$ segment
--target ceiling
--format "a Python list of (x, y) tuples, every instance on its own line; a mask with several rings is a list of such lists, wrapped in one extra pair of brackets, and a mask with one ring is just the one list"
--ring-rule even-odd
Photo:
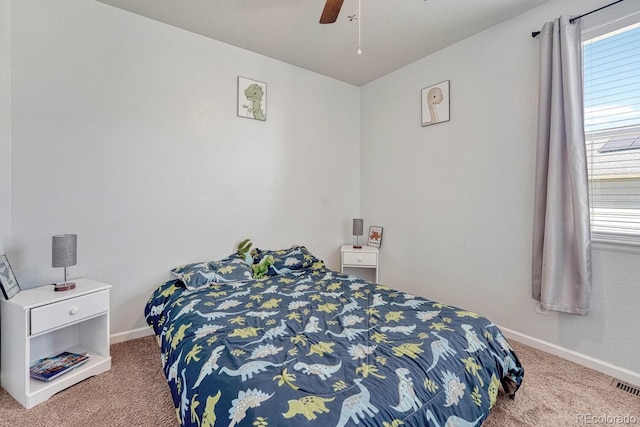
[[(358, 10), (358, 0), (345, 0), (337, 21), (332, 24), (318, 24), (325, 0), (188, 0), (98, 0), (104, 3), (294, 65), (355, 85), (360, 86), (543, 3), (549, 0), (362, 0), (360, 19), (351, 21), (347, 17)], [(357, 55), (359, 23), (362, 54)], [(522, 29), (525, 36), (530, 29)]]

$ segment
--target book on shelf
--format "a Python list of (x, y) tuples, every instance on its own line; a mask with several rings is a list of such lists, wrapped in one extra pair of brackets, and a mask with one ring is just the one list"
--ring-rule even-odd
[(90, 358), (85, 354), (81, 354), (65, 351), (56, 355), (40, 359), (33, 364), (30, 368), (30, 376), (33, 378), (44, 381), (50, 381), (77, 367), (86, 362)]

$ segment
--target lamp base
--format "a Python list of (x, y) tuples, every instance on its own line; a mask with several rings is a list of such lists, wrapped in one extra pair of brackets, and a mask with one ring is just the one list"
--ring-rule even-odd
[(362, 245), (353, 245), (353, 248), (356, 249), (361, 249), (362, 247)]
[(63, 283), (59, 283), (54, 285), (54, 291), (67, 291), (73, 289), (75, 289), (76, 285), (75, 283), (71, 282), (67, 282)]

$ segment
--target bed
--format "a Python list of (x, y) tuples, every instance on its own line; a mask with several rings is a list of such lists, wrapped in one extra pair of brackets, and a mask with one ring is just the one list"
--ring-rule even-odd
[(145, 308), (146, 321), (154, 330), (160, 349), (162, 363), (180, 423), (184, 426), (298, 426), (338, 426), (355, 425), (389, 427), (410, 426), (480, 426), (498, 397), (499, 386), (512, 398), (522, 382), (524, 371), (515, 353), (497, 326), (487, 319), (474, 313), (330, 270), (303, 246), (275, 251), (256, 250), (253, 257), (255, 264), (272, 257), (264, 277), (255, 279), (255, 270), (238, 254), (218, 261), (191, 264), (172, 270), (176, 278), (160, 285), (152, 294)]

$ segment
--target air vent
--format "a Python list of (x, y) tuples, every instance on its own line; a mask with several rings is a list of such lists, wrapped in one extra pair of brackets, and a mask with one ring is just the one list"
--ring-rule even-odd
[(616, 388), (636, 396), (640, 397), (640, 389), (637, 387), (626, 383), (616, 379), (614, 379), (611, 384), (613, 386)]

